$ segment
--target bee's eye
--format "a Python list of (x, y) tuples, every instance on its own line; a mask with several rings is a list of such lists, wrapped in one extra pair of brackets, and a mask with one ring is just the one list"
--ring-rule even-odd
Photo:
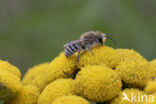
[(102, 37), (98, 37), (99, 42), (102, 43)]

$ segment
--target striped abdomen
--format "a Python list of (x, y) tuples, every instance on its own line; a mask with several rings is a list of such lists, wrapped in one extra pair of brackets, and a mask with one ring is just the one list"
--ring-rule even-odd
[(64, 53), (66, 57), (68, 57), (72, 55), (80, 49), (80, 44), (67, 44), (65, 49), (65, 53)]

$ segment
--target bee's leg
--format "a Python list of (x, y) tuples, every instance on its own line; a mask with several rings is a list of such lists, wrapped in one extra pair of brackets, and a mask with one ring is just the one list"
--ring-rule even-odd
[(80, 55), (80, 51), (82, 50), (78, 49), (78, 51), (77, 62), (79, 62)]
[(88, 45), (86, 45), (87, 50), (93, 55), (94, 55), (94, 54), (91, 49), (90, 49)]

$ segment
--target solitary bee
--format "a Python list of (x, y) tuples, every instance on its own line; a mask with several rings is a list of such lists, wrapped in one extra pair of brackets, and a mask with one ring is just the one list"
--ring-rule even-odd
[(105, 43), (106, 39), (107, 38), (111, 38), (109, 39), (113, 40), (114, 44), (115, 43), (117, 42), (110, 36), (113, 36), (113, 34), (106, 33), (106, 34), (103, 33), (98, 31), (94, 32), (95, 31), (88, 31), (90, 32), (83, 33), (78, 40), (76, 40), (69, 42), (64, 45), (65, 49), (65, 52), (64, 53), (66, 57), (68, 57), (72, 55), (76, 52), (78, 51), (77, 61), (79, 62), (80, 52), (80, 51), (84, 51), (88, 50), (90, 53), (94, 55), (91, 49), (92, 48), (98, 45), (103, 45)]

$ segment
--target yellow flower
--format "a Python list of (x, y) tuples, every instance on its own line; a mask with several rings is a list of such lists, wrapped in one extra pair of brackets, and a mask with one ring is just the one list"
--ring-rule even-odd
[(70, 79), (59, 79), (55, 81), (46, 86), (45, 89), (44, 89), (39, 97), (38, 102), (38, 104), (52, 104), (52, 102), (56, 100), (56, 99), (61, 97), (63, 96), (74, 95), (75, 93), (74, 89), (75, 91), (74, 84), (74, 80)]
[(146, 92), (151, 94), (156, 93), (156, 79), (152, 81), (150, 81), (148, 82), (145, 88), (145, 90)]
[(123, 81), (127, 86), (128, 87), (136, 87), (141, 89), (144, 88), (147, 82), (147, 81), (152, 80), (153, 77), (156, 77), (156, 71), (153, 66), (149, 65), (149, 63), (147, 61), (143, 60), (127, 60), (125, 61), (120, 63), (120, 64), (116, 69), (115, 71), (117, 72)]
[(149, 62), (149, 63), (155, 67), (156, 70), (156, 59)]
[(0, 70), (6, 71), (13, 74), (14, 75), (19, 76), (17, 77), (21, 77), (21, 73), (19, 69), (15, 66), (6, 61), (0, 60)]
[(66, 78), (73, 77), (74, 75), (75, 70), (76, 72), (76, 64), (77, 64), (76, 60), (76, 56), (74, 55), (68, 58), (65, 57), (64, 53), (62, 53), (51, 62), (49, 64), (45, 70), (46, 71), (42, 72), (34, 78), (35, 79), (31, 81), (31, 84), (37, 86), (41, 92), (43, 88), (44, 89), (45, 86), (51, 82), (55, 81), (57, 79), (62, 78)]
[(57, 99), (52, 103), (50, 104), (89, 104), (89, 102), (83, 98), (78, 96), (65, 96)]
[(75, 80), (76, 82), (75, 88), (78, 95), (83, 96), (85, 98), (87, 98), (92, 101), (97, 102), (103, 102), (111, 99), (118, 95), (118, 94), (121, 90), (121, 86), (122, 86), (120, 77), (116, 74), (114, 70), (112, 70), (109, 68), (105, 66), (95, 65), (91, 65), (93, 66), (87, 66), (81, 69), (81, 70), (77, 75)]
[(29, 71), (24, 75), (24, 77), (22, 81), (23, 84), (26, 85), (31, 84), (29, 85), (33, 84), (33, 79), (34, 81), (36, 77), (42, 75), (40, 74), (44, 73), (47, 68), (47, 65), (48, 67), (49, 63), (43, 63), (38, 65), (37, 65), (27, 70)]
[(113, 68), (118, 65), (119, 61), (119, 56), (116, 51), (112, 48), (105, 46), (97, 46), (96, 48), (95, 46), (92, 50), (94, 54), (93, 56), (89, 51), (86, 51), (80, 55), (79, 67), (81, 68), (82, 67), (89, 65), (105, 65), (111, 68)]
[(131, 60), (138, 60), (138, 59), (142, 60), (146, 60), (144, 57), (137, 52), (132, 49), (116, 49), (117, 54), (121, 57), (118, 59), (121, 63), (122, 62), (126, 60), (126, 59)]
[[(148, 95), (146, 93), (138, 89), (134, 89), (132, 88), (130, 89), (126, 89), (119, 93), (119, 96), (113, 99), (110, 103), (111, 104), (148, 104), (144, 102), (146, 102), (146, 99), (141, 99), (141, 96), (146, 95)], [(134, 96), (135, 96), (135, 99), (131, 98)]]
[(39, 91), (37, 87), (36, 86), (28, 85), (29, 86), (24, 86), (22, 90), (20, 90), (20, 91), (17, 95), (10, 99), (5, 102), (5, 104), (37, 104), (37, 100), (39, 96)]
[(22, 88), (22, 86), (20, 82), (20, 78), (18, 76), (14, 76), (13, 74), (3, 70), (0, 70), (0, 100), (5, 100), (17, 94), (17, 92), (19, 92)]

